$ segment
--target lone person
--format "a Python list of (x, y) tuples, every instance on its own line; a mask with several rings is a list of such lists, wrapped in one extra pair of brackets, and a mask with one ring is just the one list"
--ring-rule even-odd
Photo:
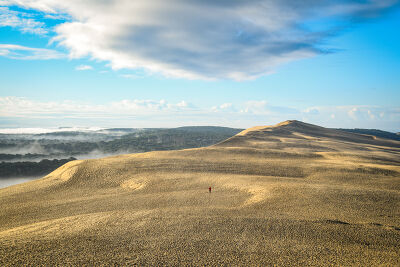
[(211, 193), (211, 186), (207, 189), (209, 189), (209, 193)]

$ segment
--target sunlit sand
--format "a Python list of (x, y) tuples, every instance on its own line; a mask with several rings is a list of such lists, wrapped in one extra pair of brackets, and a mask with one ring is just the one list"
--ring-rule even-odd
[(40, 180), (0, 189), (0, 265), (108, 265), (112, 264), (141, 265), (285, 265), (362, 265), (400, 265), (400, 142), (334, 130), (296, 121), (287, 121), (277, 125), (250, 128), (219, 144), (204, 148), (122, 155), (92, 160), (71, 161)]

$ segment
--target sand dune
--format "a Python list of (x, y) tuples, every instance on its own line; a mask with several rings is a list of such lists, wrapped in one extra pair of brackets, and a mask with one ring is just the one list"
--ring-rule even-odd
[[(134, 265), (262, 265), (394, 265), (400, 265), (400, 142), (325, 128), (297, 121), (287, 121), (277, 125), (250, 128), (227, 140), (211, 147), (173, 151), (153, 152), (70, 162), (41, 179), (0, 190), (0, 265), (72, 265), (89, 264), (106, 265), (111, 264)], [(214, 189), (208, 194), (208, 186)]]

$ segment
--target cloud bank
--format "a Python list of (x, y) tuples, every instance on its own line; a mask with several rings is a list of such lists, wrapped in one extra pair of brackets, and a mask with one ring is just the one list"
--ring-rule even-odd
[[(77, 0), (60, 1), (56, 0), (0, 0), (0, 4), (17, 6), (43, 12), (49, 16), (61, 16), (65, 15), (71, 19), (55, 27), (56, 36), (53, 40), (68, 49), (72, 58), (90, 57), (97, 60), (108, 62), (113, 69), (131, 69), (142, 70), (148, 73), (160, 73), (168, 77), (195, 79), (228, 79), (239, 80), (250, 79), (273, 72), (282, 63), (314, 56), (326, 52), (319, 44), (336, 32), (338, 25), (331, 21), (341, 21), (341, 26), (352, 21), (374, 17), (396, 4), (398, 0), (371, 0), (367, 1), (329, 0), (310, 0), (306, 1), (290, 0), (240, 0), (236, 1), (218, 0), (177, 0), (127, 1), (123, 0), (105, 1), (89, 0), (85, 1)], [(331, 20), (323, 30), (313, 30), (311, 26), (314, 22)]]
[(121, 116), (145, 116), (149, 115), (178, 113), (191, 110), (194, 113), (194, 107), (185, 101), (181, 101), (177, 103), (169, 103), (164, 100), (150, 100), (126, 99), (114, 102), (103, 104), (81, 103), (77, 101), (64, 101), (58, 102), (54, 101), (46, 102), (35, 101), (28, 98), (16, 97), (0, 97), (0, 117), (49, 118), (84, 118), (88, 119), (93, 118), (109, 118)]
[(316, 106), (303, 109), (273, 105), (264, 100), (247, 101), (239, 104), (227, 103), (222, 103), (218, 106), (200, 107), (183, 100), (176, 103), (171, 103), (165, 100), (150, 100), (128, 99), (101, 104), (83, 103), (76, 101), (46, 102), (35, 101), (29, 98), (13, 97), (0, 97), (0, 124), (5, 128), (18, 127), (53, 127), (68, 126), (123, 127), (172, 127), (194, 125), (207, 125), (228, 126), (242, 128), (246, 128), (258, 125), (266, 125), (273, 124), (290, 119), (295, 119), (327, 127), (348, 128), (374, 128), (398, 132), (400, 123), (400, 108), (396, 107), (366, 106)]

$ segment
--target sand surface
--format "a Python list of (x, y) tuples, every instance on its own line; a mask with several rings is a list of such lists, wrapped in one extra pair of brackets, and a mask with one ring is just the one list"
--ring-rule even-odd
[[(373, 265), (400, 266), (400, 142), (328, 129), (295, 121), (288, 121), (277, 125), (251, 128), (219, 144), (205, 148), (123, 155), (100, 159), (75, 161), (68, 163), (42, 179), (0, 189), (0, 266), (31, 265), (197, 265), (228, 265), (257, 266), (268, 265), (291, 266), (317, 265), (368, 266)], [(207, 192), (210, 185), (213, 193)]]

